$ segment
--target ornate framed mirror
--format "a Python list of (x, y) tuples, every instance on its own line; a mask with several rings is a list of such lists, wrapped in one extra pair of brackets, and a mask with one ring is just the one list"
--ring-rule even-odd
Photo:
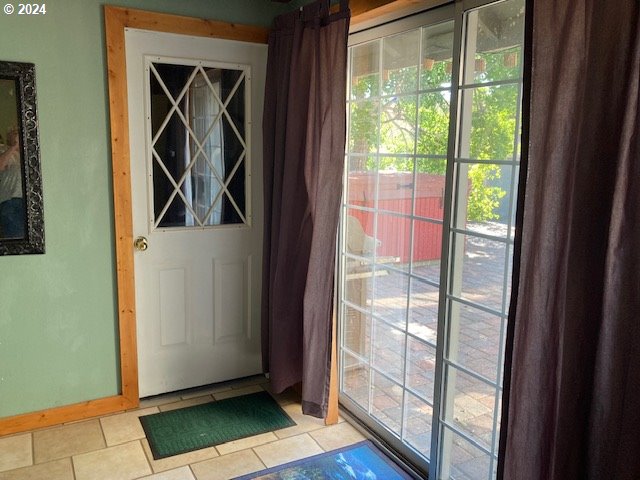
[(43, 203), (37, 111), (36, 104), (35, 64), (4, 61), (0, 61), (0, 255), (31, 254), (44, 253), (44, 236)]

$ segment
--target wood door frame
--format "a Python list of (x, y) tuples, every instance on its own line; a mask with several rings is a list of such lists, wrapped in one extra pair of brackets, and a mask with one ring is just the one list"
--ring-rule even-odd
[[(0, 436), (61, 424), (135, 408), (139, 406), (133, 251), (129, 146), (129, 133), (125, 43), (125, 28), (134, 28), (153, 31), (267, 44), (269, 29), (261, 27), (223, 22), (105, 5), (104, 12), (110, 114), (111, 149), (113, 188), (116, 270), (119, 338), (120, 384), (120, 394), (112, 396), (8, 417), (0, 418)], [(351, 25), (361, 24), (392, 14), (398, 14), (418, 6), (426, 8), (453, 0), (351, 0)], [(336, 343), (334, 334), (329, 410), (325, 423), (335, 423), (338, 419), (338, 405)]]
[(133, 408), (139, 404), (135, 300), (132, 212), (130, 172), (129, 131), (125, 41), (125, 28), (134, 28), (158, 32), (189, 35), (266, 44), (268, 39), (268, 30), (264, 28), (123, 8), (107, 5), (104, 10), (105, 18), (110, 114), (116, 256), (116, 267), (120, 341), (121, 395)]
[(152, 31), (267, 44), (269, 30), (259, 27), (227, 23), (110, 6), (105, 6), (105, 19), (109, 92), (113, 183), (117, 284), (120, 340), (121, 394), (133, 407), (139, 405), (136, 330), (132, 212), (130, 172), (129, 132), (125, 40), (125, 28), (135, 28)]

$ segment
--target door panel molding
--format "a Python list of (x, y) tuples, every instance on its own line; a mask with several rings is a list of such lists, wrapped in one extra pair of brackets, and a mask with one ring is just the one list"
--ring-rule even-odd
[[(213, 343), (218, 344), (234, 341), (239, 338), (245, 341), (251, 340), (251, 272), (252, 254), (243, 258), (213, 259), (213, 268), (214, 328)], [(231, 303), (226, 300), (232, 298), (233, 292), (242, 292), (241, 302)]]

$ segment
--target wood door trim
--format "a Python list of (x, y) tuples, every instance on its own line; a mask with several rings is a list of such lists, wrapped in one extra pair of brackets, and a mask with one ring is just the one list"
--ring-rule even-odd
[[(351, 17), (350, 26), (358, 26), (363, 22), (391, 21), (405, 15), (409, 15), (418, 11), (422, 11), (442, 5), (446, 3), (451, 3), (456, 0), (349, 0), (349, 5), (351, 13)], [(339, 4), (335, 4), (330, 8), (335, 12), (339, 11)]]
[(136, 331), (132, 212), (130, 172), (128, 107), (125, 46), (125, 28), (135, 28), (152, 31), (261, 43), (267, 43), (269, 30), (259, 27), (192, 18), (111, 6), (106, 5), (105, 16), (111, 135), (116, 255), (116, 267), (120, 340), (121, 388), (123, 397), (137, 405), (139, 401)]

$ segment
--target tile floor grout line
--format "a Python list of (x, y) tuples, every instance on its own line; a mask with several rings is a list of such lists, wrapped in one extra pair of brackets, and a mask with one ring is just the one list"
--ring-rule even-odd
[[(138, 439), (137, 441), (141, 448), (146, 462), (149, 467), (151, 474), (149, 475), (154, 475), (156, 472), (154, 470), (150, 460), (144, 448), (143, 444), (142, 439)], [(147, 436), (143, 437), (146, 438), (146, 437)]]
[(98, 425), (99, 425), (102, 436), (104, 442), (105, 448), (108, 448), (109, 447), (104, 430), (102, 422), (102, 419), (106, 417), (98, 417)]
[[(319, 444), (319, 442), (310, 434), (308, 435), (315, 444), (321, 449), (323, 453), (324, 453), (328, 452)], [(324, 426), (327, 428), (328, 428), (328, 426)]]
[(35, 442), (33, 432), (29, 432), (29, 433), (31, 440), (31, 465), (28, 466), (34, 466), (35, 464)]
[[(185, 399), (181, 399), (174, 401), (158, 405), (154, 408), (158, 408), (158, 413), (166, 412), (183, 408), (186, 408), (190, 406), (194, 406), (213, 402), (211, 401), (216, 401), (212, 394), (200, 395), (202, 396), (193, 397)], [(187, 405), (183, 407), (178, 407), (174, 409), (166, 410), (161, 410), (161, 408), (178, 403), (192, 401), (198, 399), (203, 399), (207, 397), (209, 397), (208, 401), (196, 403), (192, 405)]]
[(190, 472), (192, 477), (197, 480), (197, 476), (195, 472), (192, 467), (193, 464), (191, 463), (187, 465), (187, 467)]
[[(255, 449), (260, 446), (258, 446), (250, 448), (255, 456), (262, 465), (264, 467), (257, 471), (260, 471), (268, 468), (265, 462)], [(254, 473), (256, 472), (251, 472)]]
[(75, 463), (73, 459), (73, 456), (70, 456), (69, 459), (71, 464), (71, 468), (73, 480), (77, 480), (77, 478), (75, 468)]

